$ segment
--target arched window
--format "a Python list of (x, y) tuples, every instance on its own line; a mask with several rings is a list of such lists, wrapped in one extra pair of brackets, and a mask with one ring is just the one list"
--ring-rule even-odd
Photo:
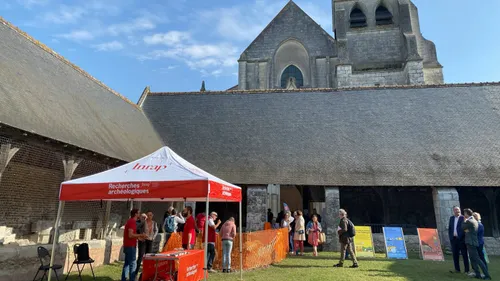
[(292, 77), (292, 79), (296, 88), (300, 88), (303, 87), (303, 75), (299, 68), (293, 65), (289, 65), (283, 72), (281, 78), (281, 87), (286, 89)]
[(376, 24), (379, 25), (388, 25), (393, 23), (392, 16), (391, 12), (385, 7), (383, 6), (379, 6), (376, 11)]
[(366, 17), (364, 13), (358, 8), (357, 7), (353, 9), (350, 15), (350, 26), (351, 28), (355, 28), (366, 27), (367, 25)]

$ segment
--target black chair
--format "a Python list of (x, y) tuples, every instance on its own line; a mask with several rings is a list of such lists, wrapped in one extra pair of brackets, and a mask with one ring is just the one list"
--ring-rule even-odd
[[(92, 265), (93, 262), (94, 264), (94, 260), (90, 258), (89, 253), (89, 248), (87, 243), (82, 243), (84, 244), (74, 244), (73, 248), (75, 259), (72, 264), (65, 279), (66, 280), (67, 280), (71, 272), (73, 265), (77, 264), (76, 265), (78, 270), (79, 276), (79, 280), (83, 280), (81, 274), (86, 264), (89, 264), (91, 269), (94, 280), (95, 280), (95, 277)], [(83, 264), (82, 268), (78, 267)]]
[(53, 270), (55, 274), (57, 281), (58, 279), (57, 270), (62, 269), (62, 265), (58, 265), (54, 264), (51, 268), (50, 263), (50, 261), (51, 257), (49, 252), (46, 248), (39, 246), (37, 249), (38, 257), (40, 261), (41, 264), (33, 280), (34, 281), (35, 281), (40, 271), (43, 271), (44, 273), (40, 280), (40, 281), (44, 280), (46, 276), (48, 281), (47, 271), (48, 272), (49, 270)]

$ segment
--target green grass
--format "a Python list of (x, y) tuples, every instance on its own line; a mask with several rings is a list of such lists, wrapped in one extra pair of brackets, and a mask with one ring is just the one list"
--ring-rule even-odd
[[(344, 281), (355, 280), (367, 280), (371, 281), (384, 280), (399, 280), (403, 281), (424, 280), (437, 280), (441, 281), (452, 280), (475, 280), (468, 277), (463, 274), (452, 274), (448, 272), (453, 269), (453, 265), (451, 256), (446, 256), (446, 262), (421, 261), (417, 256), (412, 257), (408, 260), (386, 260), (383, 255), (379, 255), (375, 258), (358, 260), (360, 267), (356, 269), (347, 268), (351, 265), (351, 261), (346, 261), (345, 268), (333, 268), (332, 265), (337, 263), (339, 254), (335, 253), (320, 253), (319, 257), (312, 257), (309, 253), (302, 257), (291, 257), (278, 264), (272, 265), (269, 268), (249, 271), (244, 273), (244, 280), (248, 281), (259, 280), (277, 281), (281, 280), (318, 281), (340, 280)], [(95, 270), (98, 281), (111, 281), (120, 280), (122, 266), (121, 262), (116, 264), (99, 267)], [(500, 278), (500, 257), (490, 257), (490, 261), (489, 268), (494, 280)], [(209, 280), (217, 281), (222, 280), (239, 280), (239, 273), (229, 274), (219, 274), (211, 274)], [(86, 270), (84, 280), (92, 280), (91, 276)], [(67, 280), (77, 280), (76, 275), (72, 278)]]

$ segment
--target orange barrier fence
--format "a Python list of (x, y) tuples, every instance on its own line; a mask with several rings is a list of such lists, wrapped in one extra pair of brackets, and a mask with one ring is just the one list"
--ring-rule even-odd
[[(264, 267), (281, 261), (286, 258), (288, 251), (288, 229), (266, 230), (243, 234), (243, 269), (246, 270)], [(231, 268), (239, 270), (240, 266), (239, 245), (239, 235), (237, 235), (234, 241), (231, 256)], [(169, 251), (182, 247), (181, 233), (173, 233), (163, 251)], [(214, 262), (214, 269), (222, 269), (222, 241), (218, 235), (216, 242), (216, 256)], [(203, 249), (201, 233), (196, 239), (195, 249)]]

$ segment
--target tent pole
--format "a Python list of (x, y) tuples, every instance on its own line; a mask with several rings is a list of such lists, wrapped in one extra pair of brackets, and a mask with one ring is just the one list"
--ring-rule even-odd
[[(57, 215), (54, 227), (54, 233), (52, 246), (50, 262), (50, 267), (54, 266), (55, 251), (58, 240), (59, 232), (60, 221), (61, 219), (64, 206), (64, 201), (59, 201)], [(49, 270), (48, 275), (48, 280), (50, 281), (52, 276), (52, 270)]]
[(243, 243), (242, 238), (243, 229), (242, 228), (242, 202), (240, 199), (239, 206), (239, 242), (240, 260), (240, 280), (243, 280), (243, 262), (242, 247)]
[(210, 185), (210, 181), (208, 184), (208, 191), (206, 201), (206, 210), (205, 214), (207, 219), (206, 218), (205, 227), (205, 231), (204, 238), (205, 243), (204, 244), (204, 259), (205, 263), (204, 268), (205, 271), (204, 278), (205, 281), (207, 280), (208, 272), (208, 255), (207, 257), (208, 251), (208, 229), (209, 209), (209, 203)]

